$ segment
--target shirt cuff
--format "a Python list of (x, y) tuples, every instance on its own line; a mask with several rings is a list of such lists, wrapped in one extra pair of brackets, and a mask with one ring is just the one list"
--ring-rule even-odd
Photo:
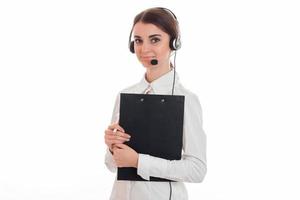
[(142, 178), (146, 180), (150, 180), (150, 170), (149, 168), (150, 164), (149, 160), (150, 162), (150, 156), (145, 154), (139, 154), (138, 161), (137, 174), (142, 177)]
[(105, 158), (105, 163), (108, 168), (109, 169), (111, 170), (109, 171), (116, 172), (116, 164), (114, 160), (113, 156), (108, 147), (107, 148)]

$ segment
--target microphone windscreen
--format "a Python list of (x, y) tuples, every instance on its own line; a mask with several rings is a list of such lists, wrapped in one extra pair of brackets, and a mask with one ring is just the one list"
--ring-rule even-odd
[(158, 64), (158, 60), (156, 59), (152, 59), (151, 62), (152, 65), (157, 65)]

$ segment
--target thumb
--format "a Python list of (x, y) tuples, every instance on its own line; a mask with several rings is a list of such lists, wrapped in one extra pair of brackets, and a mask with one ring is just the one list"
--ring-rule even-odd
[(128, 148), (128, 146), (124, 144), (114, 144), (114, 146), (119, 148), (124, 149)]

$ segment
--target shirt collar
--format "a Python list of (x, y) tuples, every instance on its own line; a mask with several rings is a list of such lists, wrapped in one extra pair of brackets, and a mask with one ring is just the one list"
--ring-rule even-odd
[[(150, 83), (146, 80), (146, 74), (145, 74), (140, 82), (141, 90), (144, 91), (150, 84), (150, 86), (152, 89), (154, 94), (172, 94), (172, 90), (174, 73), (174, 69), (173, 67), (170, 71), (156, 79)], [(179, 83), (179, 78), (177, 73), (175, 71), (175, 83), (174, 90)]]

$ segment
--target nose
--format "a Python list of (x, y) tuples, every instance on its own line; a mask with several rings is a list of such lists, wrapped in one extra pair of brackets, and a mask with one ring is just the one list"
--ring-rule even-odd
[(145, 41), (142, 45), (141, 49), (142, 53), (148, 52), (150, 49), (150, 44), (149, 44), (146, 42)]

